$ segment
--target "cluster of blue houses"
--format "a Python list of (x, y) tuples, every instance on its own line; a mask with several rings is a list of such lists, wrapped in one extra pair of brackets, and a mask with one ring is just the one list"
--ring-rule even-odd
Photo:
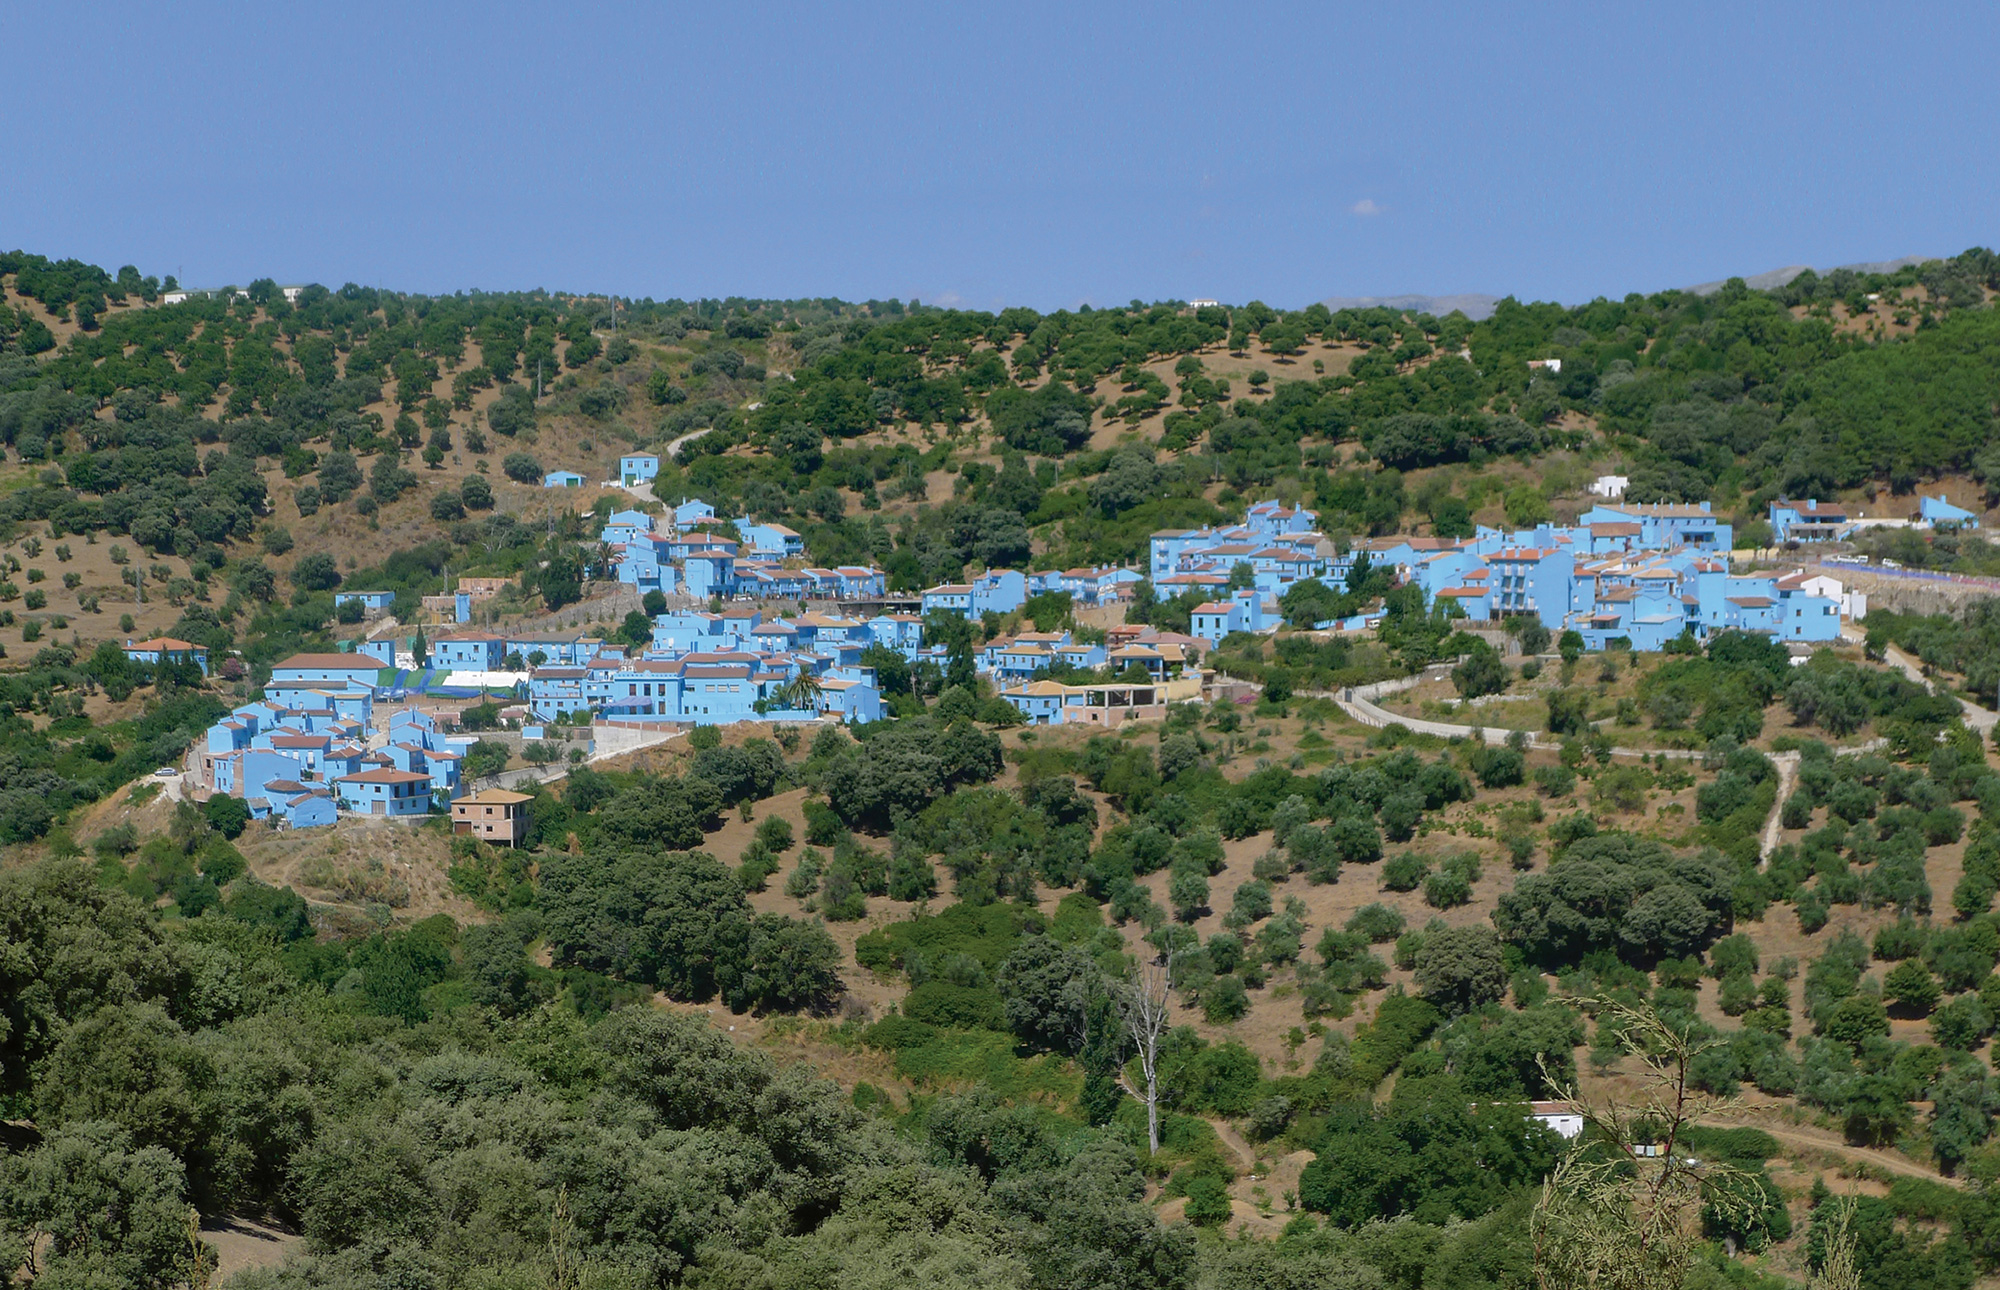
[[(590, 641), (588, 649), (536, 666), (527, 679), (529, 715), (544, 722), (586, 718), (717, 725), (746, 720), (798, 722), (829, 718), (851, 721), (881, 720), (884, 710), (875, 671), (860, 658), (869, 647), (882, 644), (913, 660), (923, 654), (922, 622), (912, 614), (883, 614), (867, 620), (817, 613), (767, 617), (759, 606), (737, 604), (720, 611), (670, 611), (655, 616), (650, 645), (634, 654)], [(434, 658), (473, 658), (472, 671), (501, 648), (499, 633), (465, 632), (438, 641)]]
[(1022, 608), (1029, 597), (1052, 593), (1067, 593), (1075, 606), (1090, 608), (1128, 601), (1143, 574), (1120, 566), (1097, 566), (1067, 569), (1023, 572), (1009, 569), (988, 570), (974, 577), (970, 582), (941, 584), (921, 591), (921, 606), (924, 612), (945, 611), (976, 619), (987, 612), (1006, 614)]
[(374, 723), (380, 663), (360, 654), (299, 654), (276, 665), (260, 699), (240, 705), (206, 731), (198, 778), (207, 791), (244, 798), (253, 818), (277, 820), (295, 828), (330, 824), (342, 813), (386, 817), (421, 816), (463, 794), (461, 753), (447, 746), (428, 712), (402, 707), (390, 712), (386, 729), (378, 732)]
[(1903, 526), (1913, 523), (1917, 527), (1975, 529), (1981, 524), (1977, 513), (1950, 503), (1942, 493), (1936, 497), (1920, 494), (1918, 511), (1912, 520), (1869, 521), (1853, 514), (1843, 503), (1778, 498), (1769, 504), (1768, 517), (1774, 540), (1781, 543), (1842, 541), (1852, 537), (1858, 530), (1880, 524)]
[(1727, 630), (1755, 632), (1788, 642), (1819, 643), (1839, 638), (1840, 592), (1800, 572), (1733, 572), (1727, 558), (1734, 533), (1706, 504), (1617, 502), (1595, 504), (1571, 526), (1546, 525), (1511, 533), (1482, 528), (1471, 539), (1453, 541), (1384, 538), (1366, 545), (1372, 559), (1390, 563), (1432, 597), (1448, 599), (1475, 622), (1530, 614), (1553, 632), (1575, 630), (1592, 651), (1622, 644), (1641, 651), (1659, 650), (1685, 633), (1700, 641)]
[(1761, 632), (1786, 641), (1821, 642), (1838, 638), (1841, 590), (1799, 573), (1732, 573), (1727, 560), (1733, 529), (1707, 505), (1607, 501), (1593, 506), (1574, 524), (1508, 532), (1483, 527), (1465, 539), (1391, 537), (1369, 540), (1343, 552), (1317, 530), (1315, 513), (1266, 501), (1250, 508), (1244, 524), (1220, 529), (1162, 530), (1151, 537), (1151, 574), (1162, 595), (1225, 589), (1238, 566), (1249, 565), (1253, 586), (1201, 605), (1194, 614), (1194, 634), (1213, 641), (1232, 631), (1262, 631), (1276, 625), (1275, 599), (1301, 581), (1316, 579), (1342, 586), (1360, 557), (1393, 569), (1399, 582), (1420, 586), (1431, 600), (1449, 600), (1470, 621), (1492, 621), (1530, 614), (1553, 632), (1576, 630), (1591, 650), (1621, 643), (1638, 650), (1658, 650), (1687, 631), (1699, 640), (1728, 629)]
[(883, 571), (872, 567), (846, 566), (832, 569), (787, 567), (783, 562), (804, 557), (803, 536), (783, 525), (742, 519), (722, 521), (706, 501), (684, 501), (663, 518), (632, 509), (613, 512), (600, 534), (616, 577), (638, 589), (700, 598), (746, 596), (762, 599), (880, 599), (887, 585)]

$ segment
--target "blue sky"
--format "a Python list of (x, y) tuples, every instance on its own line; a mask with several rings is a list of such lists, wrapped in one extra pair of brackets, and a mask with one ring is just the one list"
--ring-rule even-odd
[(1328, 296), (1475, 291), (1577, 302), (1806, 262), (1822, 266), (1993, 244), (1999, 161), (1989, 83), (2000, 13), (1982, 6), (1870, 5), (1044, 5), (987, 5), (171, 5), (16, 5), (0, 18), (0, 43), (13, 48), (8, 159), (0, 181), (0, 244), (217, 285), (260, 277), (429, 291), (542, 287), (640, 296), (911, 297), (983, 308), (1208, 296), (1294, 307)]

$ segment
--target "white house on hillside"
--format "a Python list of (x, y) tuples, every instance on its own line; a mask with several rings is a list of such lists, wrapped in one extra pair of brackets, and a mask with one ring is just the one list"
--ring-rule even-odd
[(1807, 595), (1835, 600), (1839, 606), (1839, 615), (1844, 620), (1857, 623), (1867, 616), (1867, 597), (1865, 592), (1846, 588), (1842, 582), (1836, 578), (1822, 574), (1805, 580), (1802, 587)]

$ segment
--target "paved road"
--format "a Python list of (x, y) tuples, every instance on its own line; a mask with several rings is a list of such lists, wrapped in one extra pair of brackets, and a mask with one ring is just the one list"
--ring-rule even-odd
[[(1973, 703), (1960, 696), (1952, 695), (1960, 704), (1965, 724), (1980, 734), (1983, 739), (1991, 739), (1996, 725), (2000, 725), (2000, 713)], [(1951, 693), (1941, 689), (1931, 678), (1926, 676), (1922, 664), (1894, 646), (1885, 648), (1885, 660), (1903, 672), (1910, 680), (1937, 693)], [(1842, 626), (1842, 637), (1852, 643), (1860, 644), (1865, 642), (1865, 633), (1849, 623)]]
[[(1387, 711), (1373, 701), (1381, 695), (1411, 688), (1428, 678), (1420, 675), (1351, 688), (1336, 692), (1304, 692), (1316, 697), (1332, 698), (1348, 714), (1364, 724), (1379, 728), (1398, 723), (1413, 732), (1448, 738), (1478, 737), (1488, 744), (1504, 744), (1514, 731), (1510, 729), (1456, 724), (1418, 719)], [(1613, 747), (1612, 756), (1694, 759), (1705, 755), (1701, 750), (1665, 749), (1644, 749)], [(1528, 732), (1528, 747), (1541, 750), (1558, 750), (1562, 744), (1543, 737), (1543, 732)]]

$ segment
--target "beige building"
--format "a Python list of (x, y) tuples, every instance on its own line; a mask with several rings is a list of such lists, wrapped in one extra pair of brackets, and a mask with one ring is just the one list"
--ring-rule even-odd
[(521, 843), (526, 831), (525, 805), (531, 800), (530, 795), (499, 789), (487, 789), (452, 802), (453, 831), (455, 835), (468, 835), (485, 842), (513, 847)]

